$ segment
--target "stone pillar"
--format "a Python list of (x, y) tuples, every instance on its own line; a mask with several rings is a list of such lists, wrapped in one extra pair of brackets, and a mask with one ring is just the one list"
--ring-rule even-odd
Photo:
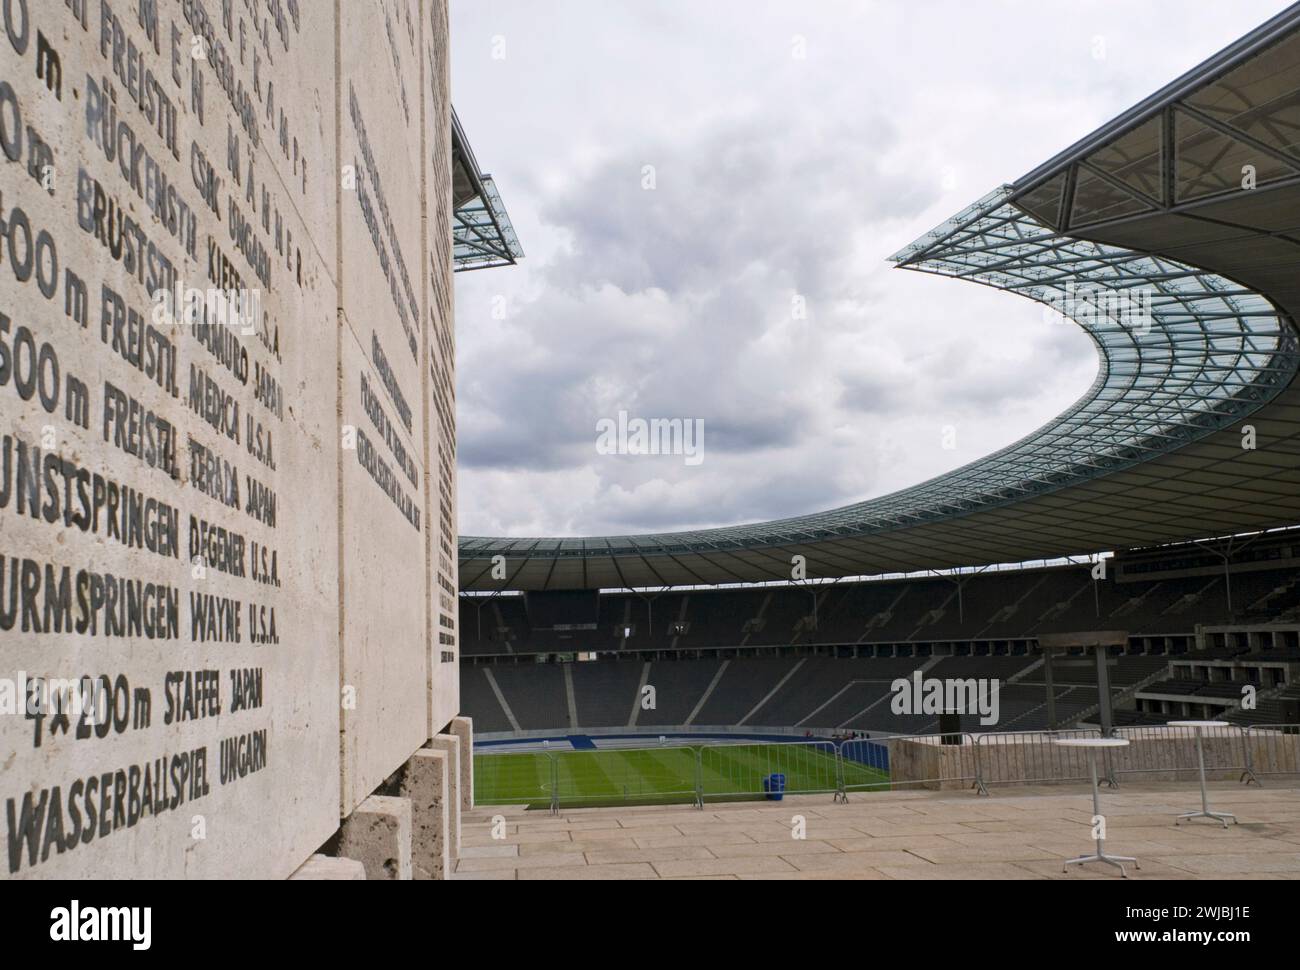
[(360, 860), (316, 854), (311, 857), (288, 878), (295, 880), (364, 880), (366, 876), (364, 867)]
[(473, 774), (474, 770), (473, 753), (473, 741), (472, 718), (459, 715), (450, 722), (449, 732), (459, 738), (461, 751), (459, 784), (460, 788), (460, 806), (464, 812), (474, 808), (474, 793)]
[(454, 787), (451, 783), (451, 757), (447, 751), (425, 748), (414, 753), (401, 774), (399, 789), (401, 796), (410, 802), (412, 827), (411, 836), (412, 878), (418, 880), (441, 880), (449, 877), (453, 864), (450, 848), (454, 840), (447, 837), (454, 832), (450, 818)]
[(448, 841), (450, 859), (453, 865), (460, 857), (460, 830), (461, 800), (459, 792), (461, 773), (461, 755), (460, 738), (453, 734), (438, 734), (427, 742), (426, 748), (445, 752), (447, 756), (448, 784), (449, 830), (451, 837)]
[(367, 798), (343, 821), (339, 846), (339, 856), (358, 860), (362, 863), (367, 880), (410, 880), (412, 876), (411, 843), (411, 802), (405, 798), (372, 795)]

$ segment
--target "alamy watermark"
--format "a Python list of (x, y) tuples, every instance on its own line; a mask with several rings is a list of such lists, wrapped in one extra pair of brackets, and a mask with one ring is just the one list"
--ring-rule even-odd
[(890, 684), (894, 695), (890, 709), (897, 715), (936, 715), (948, 712), (980, 714), (980, 725), (988, 727), (999, 721), (999, 683), (997, 679), (975, 678), (924, 678), (918, 669), (910, 678), (898, 678)]
[(86, 676), (77, 678), (31, 677), (24, 671), (18, 671), (16, 677), (0, 677), (0, 715), (22, 715), (28, 718), (63, 716), (92, 726), (112, 719), (114, 685), (107, 683), (105, 679)]
[(105, 907), (83, 906), (74, 898), (68, 907), (57, 907), (51, 910), (50, 940), (57, 942), (128, 942), (135, 951), (149, 950), (151, 945), (151, 907)]
[(702, 418), (650, 418), (630, 417), (627, 411), (621, 409), (616, 418), (601, 418), (596, 423), (597, 439), (596, 444), (597, 452), (602, 455), (681, 455), (688, 466), (699, 466), (703, 460), (704, 436), (704, 422)]
[(159, 289), (153, 293), (152, 323), (159, 329), (169, 326), (193, 326), (200, 323), (227, 327), (247, 336), (255, 334), (263, 321), (261, 289), (228, 288), (193, 288), (179, 281), (173, 290)]
[(1048, 323), (1074, 321), (1083, 326), (1098, 326), (1109, 321), (1143, 335), (1151, 331), (1153, 324), (1153, 290), (1145, 287), (1114, 289), (1101, 286), (1068, 282), (1063, 291), (1054, 291), (1044, 299), (1044, 316)]

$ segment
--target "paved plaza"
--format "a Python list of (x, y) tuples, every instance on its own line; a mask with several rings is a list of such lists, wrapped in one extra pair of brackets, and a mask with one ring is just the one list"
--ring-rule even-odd
[[(479, 806), (464, 816), (463, 847), (453, 878), (532, 879), (1090, 879), (1118, 879), (1118, 870), (1094, 864), (1062, 872), (1062, 860), (1091, 852), (1091, 795), (1086, 786), (1004, 788), (987, 797), (967, 793), (918, 791), (852, 795), (849, 804), (834, 804), (829, 796), (790, 797), (781, 802), (710, 804), (702, 811), (691, 806), (567, 809), (558, 816), (514, 806)], [(1300, 787), (1291, 779), (1261, 787), (1224, 782), (1210, 785), (1211, 808), (1236, 814), (1240, 823), (1226, 828), (1203, 819), (1174, 825), (1175, 815), (1200, 806), (1196, 784), (1125, 784), (1117, 790), (1102, 789), (1102, 810), (1107, 819), (1107, 853), (1138, 857), (1141, 870), (1129, 870), (1132, 879), (1300, 879)], [(805, 820), (805, 838), (792, 837), (799, 815)]]

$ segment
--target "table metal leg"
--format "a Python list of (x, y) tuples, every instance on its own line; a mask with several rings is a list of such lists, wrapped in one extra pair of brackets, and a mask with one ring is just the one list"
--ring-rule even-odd
[[(1068, 866), (1098, 862), (1119, 868), (1122, 878), (1127, 878), (1128, 874), (1123, 863), (1132, 862), (1135, 869), (1141, 870), (1137, 858), (1108, 855), (1105, 851), (1105, 839), (1099, 835), (1096, 839), (1096, 852), (1092, 855), (1082, 856), (1067, 860), (1063, 863), (1063, 872), (1068, 872)], [(1095, 758), (1090, 758), (1090, 772), (1093, 796), (1094, 818), (1100, 818), (1099, 789)]]
[(1219, 820), (1225, 829), (1228, 827), (1228, 819), (1232, 819), (1235, 825), (1240, 823), (1232, 813), (1222, 813), (1211, 811), (1208, 805), (1208, 798), (1203, 751), (1202, 732), (1200, 728), (1195, 728), (1202, 807), (1200, 811), (1189, 812), (1178, 815), (1175, 820), (1176, 826), (1182, 819), (1206, 817)]

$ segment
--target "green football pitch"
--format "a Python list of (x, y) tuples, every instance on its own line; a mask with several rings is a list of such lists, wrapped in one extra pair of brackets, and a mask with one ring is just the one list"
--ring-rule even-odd
[[(763, 780), (773, 774), (785, 774), (785, 789), (788, 794), (837, 791), (837, 761), (830, 747), (775, 743), (627, 749), (567, 750), (474, 755), (474, 799), (477, 805), (509, 804), (550, 805), (553, 786), (563, 806), (692, 802), (698, 786), (706, 800), (736, 800), (764, 797)], [(845, 788), (852, 791), (889, 789), (889, 771), (847, 760), (843, 762)]]

